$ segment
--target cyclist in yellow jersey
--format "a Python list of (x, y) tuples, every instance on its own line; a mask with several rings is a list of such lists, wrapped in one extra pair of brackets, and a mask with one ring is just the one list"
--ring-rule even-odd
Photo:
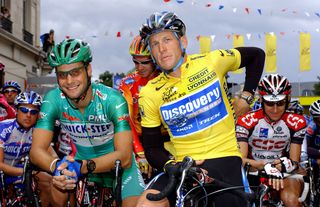
[[(186, 55), (187, 39), (185, 34), (186, 28), (184, 23), (172, 12), (157, 12), (150, 16), (140, 30), (140, 35), (145, 38), (153, 59), (157, 66), (162, 72), (159, 76), (152, 80), (140, 91), (139, 102), (141, 117), (143, 145), (148, 162), (155, 168), (160, 169), (177, 164), (186, 156), (191, 156), (201, 168), (207, 172), (209, 177), (213, 177), (235, 186), (242, 185), (241, 172), (241, 155), (237, 146), (235, 135), (235, 117), (243, 114), (249, 110), (249, 106), (253, 100), (253, 94), (257, 86), (263, 71), (265, 54), (263, 50), (253, 47), (244, 47), (227, 50), (217, 50), (204, 54)], [(239, 98), (232, 103), (227, 96), (227, 83), (224, 77), (228, 71), (233, 71), (243, 67), (246, 69), (244, 89)], [(162, 190), (167, 183), (168, 176), (161, 176), (140, 198), (137, 206), (165, 206), (174, 205), (175, 196), (173, 192), (167, 199), (155, 202), (145, 199), (148, 192), (156, 193)], [(230, 193), (223, 193), (215, 197), (215, 206), (246, 206), (246, 202), (239, 197)], [(164, 152), (160, 129), (161, 123), (167, 128), (172, 142), (176, 151), (175, 160), (171, 160)]]

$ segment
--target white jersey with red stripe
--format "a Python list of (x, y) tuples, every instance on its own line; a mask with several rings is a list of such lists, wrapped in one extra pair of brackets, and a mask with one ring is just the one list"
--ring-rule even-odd
[(283, 156), (288, 156), (289, 149), (291, 143), (302, 144), (304, 137), (306, 129), (306, 121), (304, 117), (300, 115), (292, 113), (286, 112), (282, 115), (281, 119), (275, 122), (270, 122), (263, 111), (263, 109), (258, 109), (260, 110), (250, 112), (238, 118), (236, 128), (236, 134), (238, 142), (248, 142), (249, 148), (248, 157), (257, 160), (266, 160), (267, 162), (271, 162)]

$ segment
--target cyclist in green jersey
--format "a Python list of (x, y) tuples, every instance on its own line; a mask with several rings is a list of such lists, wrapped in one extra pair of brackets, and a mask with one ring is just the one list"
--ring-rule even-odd
[[(118, 91), (100, 84), (91, 83), (92, 67), (90, 63), (92, 60), (91, 50), (88, 44), (78, 39), (66, 39), (54, 47), (48, 57), (49, 65), (55, 69), (59, 87), (48, 92), (44, 98), (44, 102), (41, 108), (40, 117), (35, 128), (33, 135), (33, 141), (30, 154), (31, 159), (34, 164), (49, 172), (53, 173), (53, 181), (52, 196), (56, 206), (65, 206), (68, 199), (68, 194), (74, 192), (78, 179), (84, 176), (88, 176), (89, 180), (103, 187), (112, 187), (114, 183), (114, 177), (111, 171), (114, 167), (115, 161), (120, 160), (124, 169), (122, 180), (122, 202), (123, 206), (134, 206), (144, 187), (143, 180), (135, 162), (132, 150), (132, 136), (129, 123), (128, 122), (129, 114), (126, 101)], [(77, 151), (75, 157), (68, 156), (61, 160), (53, 158), (47, 151), (52, 140), (55, 120), (59, 120), (63, 129), (70, 135)]]

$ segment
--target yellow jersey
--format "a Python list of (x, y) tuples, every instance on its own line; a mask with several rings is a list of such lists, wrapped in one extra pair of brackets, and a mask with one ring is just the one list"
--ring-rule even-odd
[(144, 127), (157, 127), (163, 124), (167, 129), (176, 152), (175, 157), (177, 161), (181, 161), (185, 156), (190, 156), (196, 160), (216, 158), (230, 156), (241, 156), (236, 140), (235, 131), (235, 117), (233, 108), (230, 99), (227, 95), (228, 91), (225, 75), (228, 71), (236, 70), (240, 67), (241, 59), (239, 51), (234, 49), (229, 50), (215, 50), (209, 53), (189, 55), (186, 61), (181, 67), (181, 77), (178, 78), (162, 73), (157, 77), (149, 82), (140, 92), (139, 97), (139, 106), (142, 119), (141, 125)]

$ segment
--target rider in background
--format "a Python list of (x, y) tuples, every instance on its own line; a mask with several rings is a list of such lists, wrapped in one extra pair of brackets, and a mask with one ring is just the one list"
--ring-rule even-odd
[[(88, 180), (99, 186), (112, 188), (114, 181), (114, 173), (111, 172), (114, 168), (116, 160), (120, 160), (123, 168), (122, 185), (122, 205), (128, 207), (135, 205), (138, 197), (143, 190), (144, 184), (133, 155), (132, 146), (132, 135), (130, 126), (128, 121), (129, 115), (127, 103), (120, 93), (114, 89), (101, 84), (91, 83), (92, 72), (92, 68), (91, 64), (92, 58), (91, 50), (89, 44), (79, 39), (66, 39), (53, 47), (48, 57), (49, 65), (55, 69), (57, 80), (59, 87), (48, 92), (44, 98), (43, 104), (41, 108), (41, 116), (37, 123), (33, 135), (33, 140), (30, 155), (31, 160), (34, 164), (47, 171), (53, 173), (53, 183), (52, 194), (54, 202), (54, 206), (65, 206), (68, 201), (68, 193), (74, 193), (78, 179), (84, 176), (88, 176)], [(53, 158), (47, 151), (52, 141), (54, 128), (57, 119), (60, 123), (62, 128), (68, 133), (76, 147), (76, 154), (74, 158), (70, 156), (65, 157), (61, 160)]]
[(312, 120), (307, 127), (306, 135), (305, 138), (307, 141), (307, 152), (309, 157), (312, 161), (311, 165), (312, 164), (314, 171), (314, 175), (317, 177), (313, 180), (317, 180), (319, 174), (320, 156), (320, 100), (316, 100), (318, 101), (313, 102), (310, 107), (309, 110)]
[[(259, 83), (258, 87), (262, 108), (256, 111), (250, 112), (238, 118), (236, 128), (236, 132), (237, 138), (243, 158), (243, 163), (247, 164), (256, 170), (265, 170), (267, 175), (270, 177), (269, 184), (275, 189), (280, 191), (280, 197), (284, 204), (291, 207), (297, 206), (301, 206), (298, 199), (302, 191), (303, 181), (295, 179), (287, 178), (283, 179), (283, 173), (291, 173), (295, 171), (299, 168), (298, 164), (300, 160), (301, 145), (303, 141), (306, 128), (306, 122), (304, 116), (287, 111), (291, 96), (291, 85), (285, 76), (277, 74), (271, 74), (265, 76)], [(260, 184), (255, 182), (249, 177), (249, 181), (251, 185)]]
[(141, 117), (139, 113), (138, 102), (138, 96), (141, 88), (147, 84), (149, 80), (153, 79), (155, 77), (159, 74), (155, 67), (151, 58), (150, 53), (146, 45), (139, 35), (133, 39), (130, 45), (129, 50), (130, 54), (135, 65), (135, 72), (123, 78), (119, 86), (119, 90), (127, 101), (129, 110), (130, 118), (130, 123), (133, 133), (133, 148), (136, 155), (136, 159), (139, 165), (140, 171), (144, 174), (150, 179), (152, 172), (152, 168), (147, 161), (145, 157), (144, 150), (141, 143)]
[[(23, 175), (23, 170), (22, 166), (19, 166), (19, 162), (29, 153), (31, 147), (32, 139), (32, 133), (37, 120), (39, 116), (40, 107), (42, 103), (42, 99), (40, 95), (32, 91), (20, 93), (15, 99), (15, 105), (17, 109), (17, 114), (15, 119), (11, 119), (0, 122), (0, 168), (6, 175), (19, 177)], [(39, 188), (41, 203), (42, 206), (49, 206), (49, 200), (50, 196), (49, 189), (51, 180), (51, 176), (44, 172), (39, 172), (35, 175), (38, 181), (37, 183)]]
[(16, 117), (16, 112), (14, 108), (7, 102), (6, 97), (2, 94), (0, 94), (0, 121), (6, 120), (7, 119), (11, 119)]
[[(300, 103), (299, 99), (297, 98), (291, 98), (291, 100), (288, 107), (288, 111), (292, 111), (290, 112), (298, 114), (301, 115), (303, 115), (306, 121), (306, 122), (307, 127), (309, 123), (312, 119), (311, 117), (304, 113), (304, 108)], [(304, 139), (301, 148), (301, 161), (306, 161), (308, 160), (307, 147), (307, 143), (306, 139)]]
[[(265, 54), (263, 50), (253, 47), (244, 47), (227, 50), (217, 50), (204, 54), (186, 55), (186, 49), (187, 45), (186, 26), (178, 16), (171, 12), (155, 13), (150, 16), (140, 30), (140, 35), (145, 39), (157, 68), (163, 72), (142, 88), (139, 95), (139, 105), (142, 118), (142, 135), (146, 158), (152, 166), (160, 170), (173, 166), (178, 166), (185, 156), (190, 156), (207, 172), (208, 176), (216, 178), (235, 186), (242, 186), (241, 169), (241, 155), (237, 146), (235, 135), (235, 116), (247, 112), (250, 104), (253, 99), (253, 92), (256, 88), (263, 70)], [(242, 67), (246, 67), (246, 75), (244, 89), (240, 99), (236, 99), (234, 103), (234, 112), (231, 101), (227, 96), (228, 88), (225, 76), (227, 72), (236, 70)], [(164, 206), (175, 205), (175, 193), (170, 194), (168, 198), (156, 202), (147, 200), (146, 193), (157, 193), (165, 188), (168, 183), (168, 177), (167, 173), (159, 178), (151, 188), (145, 191), (137, 206)], [(216, 206), (245, 206), (246, 202), (241, 198), (231, 193), (223, 193), (214, 198)], [(161, 130), (162, 124), (167, 129), (175, 150), (174, 159), (168, 157), (163, 145)]]
[(21, 92), (21, 88), (20, 85), (15, 81), (12, 80), (5, 82), (1, 89), (1, 93), (5, 96), (8, 103), (14, 108), (16, 106), (14, 105), (15, 97)]

